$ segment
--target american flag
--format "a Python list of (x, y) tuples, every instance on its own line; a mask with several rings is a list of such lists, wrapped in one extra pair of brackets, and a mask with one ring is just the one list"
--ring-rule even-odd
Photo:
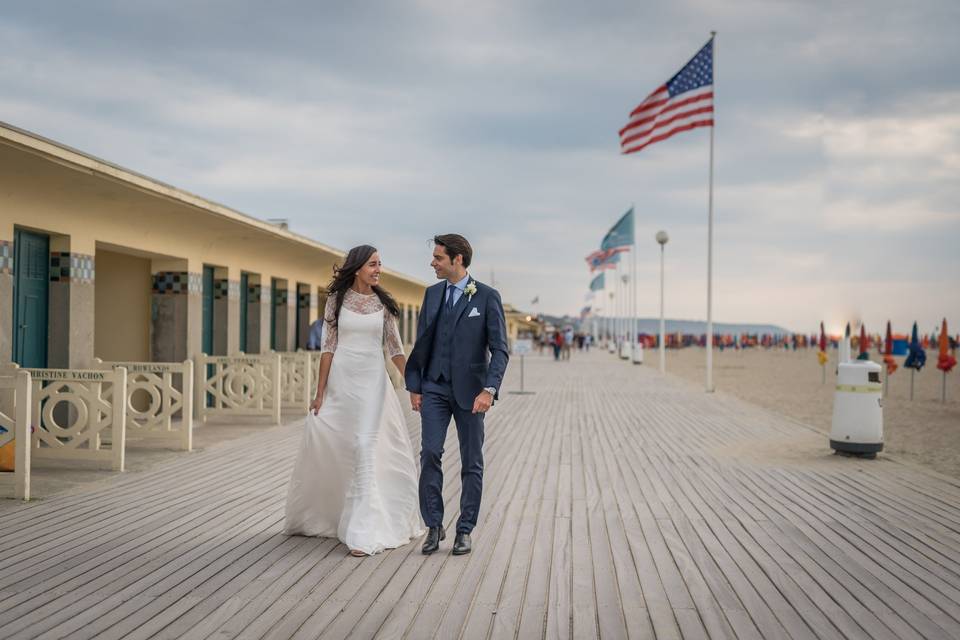
[(663, 85), (659, 87), (631, 112), (627, 125), (620, 130), (621, 154), (627, 154), (637, 152), (653, 143), (667, 139), (677, 133), (700, 127), (713, 126), (713, 38), (675, 75)]
[(611, 249), (599, 250), (592, 253), (585, 258), (591, 272), (601, 269), (614, 269), (620, 258), (619, 254), (630, 249), (627, 247), (617, 247)]

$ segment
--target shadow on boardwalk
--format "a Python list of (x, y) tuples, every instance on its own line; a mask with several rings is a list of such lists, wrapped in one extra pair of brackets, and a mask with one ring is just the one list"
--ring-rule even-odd
[[(526, 364), (528, 396), (505, 396), (487, 419), (485, 498), (471, 556), (450, 557), (448, 544), (432, 557), (421, 556), (418, 543), (370, 558), (354, 559), (337, 541), (281, 535), (286, 484), (301, 431), (296, 425), (253, 433), (199, 454), (171, 457), (148, 471), (118, 476), (86, 490), (0, 511), (0, 634), (4, 638), (236, 637), (251, 638), (365, 637), (904, 638), (960, 638), (960, 487), (957, 483), (883, 458), (872, 462), (831, 457), (823, 436), (785, 419), (722, 395), (708, 396), (692, 386), (596, 352), (564, 364), (533, 356)], [(459, 462), (452, 428), (446, 455), (448, 523), (456, 519)], [(417, 417), (410, 415), (411, 435), (418, 444)], [(516, 387), (517, 366), (507, 383)]]

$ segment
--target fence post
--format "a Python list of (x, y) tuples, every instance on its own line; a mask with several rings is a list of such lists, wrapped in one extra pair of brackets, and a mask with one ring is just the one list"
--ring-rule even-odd
[(301, 407), (304, 411), (308, 410), (311, 402), (311, 395), (310, 395), (312, 376), (312, 358), (311, 353), (304, 351), (301, 357), (303, 364), (303, 395), (305, 406)]
[(113, 372), (113, 412), (111, 425), (112, 431), (111, 445), (112, 449), (112, 462), (113, 470), (121, 472), (124, 470), (126, 407), (127, 401), (126, 389), (127, 377), (127, 371), (125, 367), (116, 367)]
[(274, 353), (272, 357), (273, 361), (273, 379), (271, 380), (273, 393), (273, 400), (274, 420), (277, 425), (281, 425), (281, 415), (282, 405), (281, 388), (282, 366), (280, 353)]
[(182, 403), (181, 448), (186, 451), (192, 451), (193, 408), (194, 362), (187, 359), (184, 363), (184, 369), (182, 377)]
[(16, 381), (14, 393), (15, 413), (15, 427), (14, 431), (15, 443), (15, 498), (23, 500), (30, 500), (30, 474), (32, 434), (31, 413), (32, 404), (31, 397), (32, 384), (29, 372), (19, 370), (16, 374)]
[(195, 357), (195, 369), (200, 383), (194, 386), (194, 396), (196, 416), (200, 424), (204, 424), (206, 420), (205, 410), (206, 406), (205, 401), (205, 389), (208, 381), (207, 374), (207, 369), (205, 361), (207, 355), (202, 353)]

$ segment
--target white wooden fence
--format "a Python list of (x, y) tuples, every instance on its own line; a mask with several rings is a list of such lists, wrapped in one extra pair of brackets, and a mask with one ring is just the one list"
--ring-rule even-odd
[(26, 371), (12, 371), (7, 373), (0, 373), (0, 397), (3, 401), (0, 412), (0, 447), (13, 442), (15, 451), (14, 458), (14, 495), (16, 499), (30, 500), (31, 408), (31, 375)]
[[(179, 363), (133, 362), (105, 362), (96, 358), (97, 367), (106, 369), (125, 368), (127, 372), (126, 403), (127, 434), (174, 442), (184, 451), (192, 450), (193, 412), (193, 383), (194, 375), (193, 362), (189, 360)], [(179, 413), (181, 418), (175, 421), (174, 416)]]
[(195, 402), (197, 419), (202, 423), (209, 417), (263, 416), (271, 418), (277, 424), (281, 423), (282, 398), (281, 393), (282, 372), (281, 356), (277, 353), (264, 355), (224, 356), (208, 356), (204, 354), (197, 356), (195, 369), (200, 383), (195, 385)]
[(312, 364), (314, 359), (311, 352), (302, 350), (295, 352), (282, 352), (278, 354), (281, 358), (281, 381), (280, 390), (283, 407), (307, 411), (313, 397), (312, 393), (316, 386), (315, 382), (311, 385), (313, 368)]
[(122, 366), (111, 371), (75, 369), (22, 369), (31, 375), (31, 414), (33, 431), (31, 455), (37, 459), (90, 460), (105, 463), (115, 471), (124, 471), (126, 413), (125, 407), (127, 372)]

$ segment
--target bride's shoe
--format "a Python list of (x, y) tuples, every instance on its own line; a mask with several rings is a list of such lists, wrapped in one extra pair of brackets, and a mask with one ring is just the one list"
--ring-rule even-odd
[(355, 549), (351, 549), (350, 551), (350, 555), (354, 557), (364, 557), (368, 556), (368, 554), (360, 550)]

